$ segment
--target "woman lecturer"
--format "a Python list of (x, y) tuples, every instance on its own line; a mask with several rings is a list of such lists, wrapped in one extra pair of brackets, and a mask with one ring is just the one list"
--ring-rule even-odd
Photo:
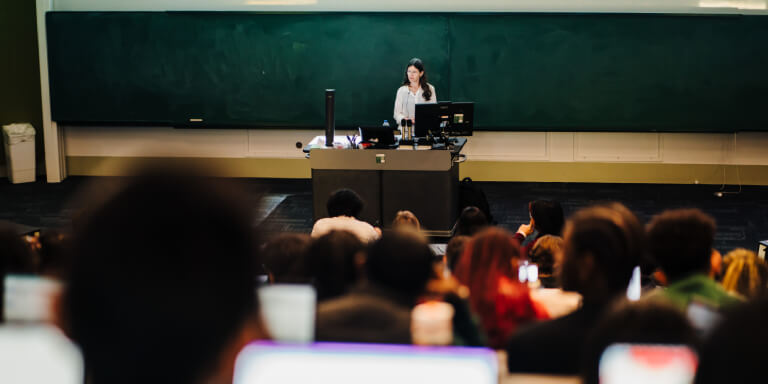
[(402, 86), (397, 90), (394, 108), (394, 117), (396, 124), (400, 124), (403, 119), (408, 119), (415, 123), (415, 105), (418, 103), (436, 103), (437, 99), (434, 87), (427, 82), (427, 76), (422, 61), (418, 58), (414, 58), (409, 61), (407, 66)]

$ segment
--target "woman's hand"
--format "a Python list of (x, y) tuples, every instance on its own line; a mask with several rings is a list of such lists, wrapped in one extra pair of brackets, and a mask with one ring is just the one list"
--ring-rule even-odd
[(524, 224), (520, 225), (517, 231), (527, 237), (528, 236), (533, 233), (534, 229), (534, 222), (533, 218), (531, 218), (529, 224)]

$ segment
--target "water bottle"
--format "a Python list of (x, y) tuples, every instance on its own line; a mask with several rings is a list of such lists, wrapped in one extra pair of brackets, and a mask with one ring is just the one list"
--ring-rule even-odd
[(390, 125), (388, 121), (389, 120), (384, 120), (384, 123), (383, 121), (382, 127), (390, 127)]

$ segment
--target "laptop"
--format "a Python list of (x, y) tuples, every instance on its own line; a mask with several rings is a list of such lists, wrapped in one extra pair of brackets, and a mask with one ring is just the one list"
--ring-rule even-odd
[(235, 365), (234, 384), (319, 383), (345, 384), (372, 383), (422, 384), (427, 383), (454, 384), (496, 384), (498, 380), (498, 359), (495, 351), (484, 348), (452, 347), (433, 347), (401, 345), (340, 343), (317, 343), (308, 345), (255, 342), (246, 346), (239, 354)]
[(391, 127), (381, 126), (360, 126), (358, 129), (362, 144), (368, 144), (367, 148), (387, 149), (396, 147), (394, 131)]

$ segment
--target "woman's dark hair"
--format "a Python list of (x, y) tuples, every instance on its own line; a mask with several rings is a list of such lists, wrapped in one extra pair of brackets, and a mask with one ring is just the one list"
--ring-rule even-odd
[(486, 215), (478, 208), (473, 206), (469, 206), (463, 209), (453, 228), (453, 236), (472, 236), (479, 231), (489, 225)]
[(539, 236), (548, 235), (561, 236), (564, 223), (564, 217), (563, 210), (559, 202), (552, 200), (534, 200), (529, 205), (529, 209), (531, 216), (534, 220), (535, 229), (539, 232)]
[(470, 236), (459, 235), (453, 237), (447, 244), (445, 253), (447, 265), (450, 270), (454, 271), (457, 263), (461, 256), (464, 251), (465, 245), (471, 240)]
[(355, 192), (349, 189), (339, 189), (331, 194), (327, 202), (327, 209), (329, 217), (346, 216), (357, 218), (362, 211), (364, 206), (364, 203), (361, 197)]
[(429, 87), (427, 77), (427, 73), (425, 72), (423, 62), (418, 58), (411, 59), (406, 67), (404, 79), (402, 85), (409, 85), (410, 83), (407, 73), (408, 68), (412, 66), (421, 72), (424, 74), (420, 77), (419, 83), (423, 91), (423, 96), (425, 100), (429, 101), (432, 97), (432, 93)]
[(334, 230), (312, 241), (308, 254), (308, 260), (317, 294), (317, 300), (321, 301), (340, 296), (347, 292), (348, 288), (358, 280), (358, 270), (355, 256), (364, 251), (365, 246), (358, 237), (349, 232)]

